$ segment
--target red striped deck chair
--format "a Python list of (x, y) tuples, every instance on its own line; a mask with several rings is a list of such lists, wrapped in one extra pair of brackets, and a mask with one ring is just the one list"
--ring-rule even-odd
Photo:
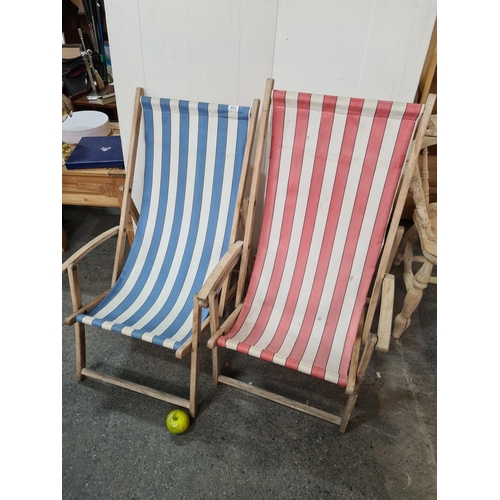
[[(370, 358), (377, 342), (378, 336), (370, 333), (405, 199), (419, 149), (414, 143), (422, 140), (432, 105), (423, 113), (423, 105), (330, 96), (274, 90), (272, 97), (272, 126), (270, 156), (261, 233), (250, 279), (244, 294), (246, 265), (241, 268), (235, 308), (220, 326), (212, 312), (212, 335), (207, 346), (213, 350), (214, 383), (221, 382), (292, 407), (340, 425), (341, 433), (345, 430)], [(349, 399), (341, 417), (286, 398), (220, 374), (218, 348), (226, 348), (314, 376), (347, 388)], [(198, 295), (199, 307), (217, 308), (217, 286), (237, 262), (237, 255), (247, 258), (244, 246), (236, 244), (221, 262)], [(389, 338), (391, 313), (390, 302), (380, 312), (379, 328), (389, 321), (383, 332), (384, 337)], [(384, 294), (389, 296), (391, 281), (388, 275)]]
[[(199, 336), (209, 325), (208, 310), (203, 313), (193, 329), (193, 302), (195, 293), (241, 231), (240, 219), (250, 154), (252, 147), (260, 101), (256, 99), (252, 108), (147, 97), (139, 87), (136, 95), (132, 134), (120, 224), (89, 243), (64, 263), (63, 272), (68, 272), (74, 313), (65, 320), (66, 325), (75, 325), (77, 344), (76, 379), (94, 378), (187, 408), (194, 418), (197, 410)], [(191, 352), (189, 398), (183, 398), (111, 376), (86, 367), (84, 324), (138, 339), (173, 350), (178, 359)], [(77, 263), (91, 250), (108, 238), (117, 234), (118, 240), (111, 289), (87, 305), (82, 305)], [(127, 213), (131, 210), (131, 190), (138, 146), (141, 117), (143, 124), (145, 147), (144, 186), (141, 210), (134, 239), (124, 264)]]

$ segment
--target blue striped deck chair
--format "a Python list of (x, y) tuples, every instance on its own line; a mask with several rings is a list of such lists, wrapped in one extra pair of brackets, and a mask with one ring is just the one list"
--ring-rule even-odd
[[(390, 338), (394, 276), (386, 275), (397, 242), (398, 226), (433, 104), (423, 105), (275, 90), (272, 94), (272, 116), (270, 154), (263, 218), (256, 256), (246, 291), (239, 285), (234, 308), (222, 325), (214, 323), (208, 345), (213, 351), (213, 380), (283, 404), (339, 425), (341, 433), (345, 431), (373, 350), (386, 350), (385, 339)], [(349, 397), (341, 417), (282, 396), (252, 384), (221, 374), (218, 351), (223, 348), (238, 352), (230, 363), (234, 369), (240, 355), (245, 354), (345, 387)], [(223, 282), (224, 274), (230, 272), (234, 259), (217, 269), (197, 296), (201, 306), (216, 307), (215, 297), (216, 285)], [(371, 333), (374, 316), (382, 295), (384, 299), (380, 309), (377, 334)]]
[[(244, 228), (242, 218), (247, 175), (260, 101), (255, 99), (252, 107), (204, 103), (144, 96), (144, 89), (137, 88), (132, 132), (121, 213), (120, 226), (110, 229), (78, 251), (63, 264), (63, 273), (68, 273), (74, 313), (65, 320), (65, 324), (75, 326), (77, 359), (76, 363), (77, 379), (93, 378), (125, 388), (189, 409), (191, 416), (196, 416), (198, 400), (199, 356), (200, 335), (209, 327), (208, 309), (193, 323), (193, 303), (196, 292), (202, 287), (207, 277)], [(85, 366), (85, 325), (120, 334), (173, 350), (178, 359), (191, 352), (189, 398), (184, 398), (95, 371)], [(118, 236), (111, 288), (89, 304), (82, 305), (77, 266), (80, 259), (102, 242), (114, 235)], [(145, 146), (144, 185), (141, 208), (134, 239), (125, 261), (127, 215), (131, 210), (131, 191), (138, 147), (141, 120), (143, 124)], [(226, 297), (232, 292), (225, 286)]]

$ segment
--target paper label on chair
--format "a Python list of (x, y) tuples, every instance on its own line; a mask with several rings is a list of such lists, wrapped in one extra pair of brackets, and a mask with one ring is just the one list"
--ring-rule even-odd
[(239, 106), (237, 105), (229, 105), (228, 108), (229, 111), (235, 111), (237, 112), (239, 108)]

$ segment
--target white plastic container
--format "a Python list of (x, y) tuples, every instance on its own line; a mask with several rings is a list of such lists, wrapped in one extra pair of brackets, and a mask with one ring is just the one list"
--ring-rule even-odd
[(82, 137), (97, 136), (107, 136), (111, 134), (111, 127), (108, 116), (105, 113), (97, 111), (77, 111), (72, 113), (72, 116), (68, 116), (66, 120), (62, 124), (62, 141), (63, 141), (69, 144), (77, 144)]

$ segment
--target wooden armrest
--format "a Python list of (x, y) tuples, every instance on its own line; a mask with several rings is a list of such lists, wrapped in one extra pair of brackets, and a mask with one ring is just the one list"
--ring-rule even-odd
[(106, 231), (92, 240), (76, 252), (63, 263), (62, 268), (62, 272), (63, 274), (67, 273), (69, 268), (78, 262), (91, 251), (99, 245), (111, 237), (117, 234), (119, 230), (119, 225)]
[(391, 333), (393, 315), (393, 311), (395, 288), (395, 279), (393, 274), (386, 274), (383, 281), (382, 285), (381, 302), (377, 333), (378, 339), (376, 349), (380, 351), (387, 352), (389, 348)]
[(107, 290), (107, 291), (80, 308), (64, 319), (64, 324), (70, 326), (76, 323), (76, 317), (80, 314), (85, 314), (87, 313), (101, 302), (111, 290)]
[(225, 321), (218, 329), (216, 332), (212, 332), (212, 336), (210, 338), (207, 343), (207, 347), (212, 350), (215, 346), (217, 339), (222, 335), (228, 332), (236, 321), (237, 318), (243, 306), (243, 303), (240, 303)]
[(208, 307), (208, 297), (211, 292), (219, 289), (234, 268), (241, 256), (243, 247), (243, 241), (237, 241), (232, 245), (213, 270), (205, 282), (198, 294), (199, 305), (204, 308)]

